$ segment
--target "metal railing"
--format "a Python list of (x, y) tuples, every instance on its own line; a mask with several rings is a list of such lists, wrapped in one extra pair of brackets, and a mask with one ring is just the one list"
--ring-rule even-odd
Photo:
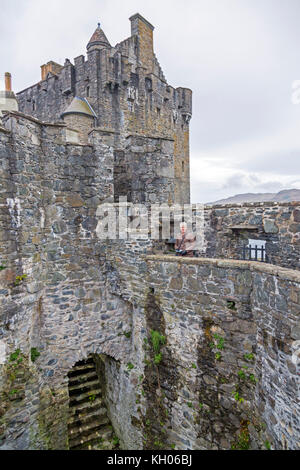
[(243, 245), (243, 250), (242, 257), (243, 255), (243, 260), (258, 261), (268, 263), (269, 261), (268, 257), (266, 253), (266, 250), (264, 246), (258, 247), (256, 244), (254, 247), (251, 245)]

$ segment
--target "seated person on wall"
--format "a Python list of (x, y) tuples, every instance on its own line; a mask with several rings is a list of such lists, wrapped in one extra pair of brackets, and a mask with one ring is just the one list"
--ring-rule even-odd
[(184, 222), (180, 224), (180, 233), (176, 238), (175, 248), (176, 252), (176, 256), (186, 256), (193, 257), (194, 253), (196, 237), (193, 233), (188, 233), (187, 230), (187, 224)]

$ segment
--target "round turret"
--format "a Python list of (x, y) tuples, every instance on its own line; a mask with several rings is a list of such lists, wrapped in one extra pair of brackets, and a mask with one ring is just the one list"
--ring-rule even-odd
[(80, 138), (81, 143), (87, 143), (88, 139), (88, 134), (95, 125), (96, 124), (97, 116), (87, 99), (75, 96), (70, 104), (67, 108), (61, 115), (61, 117), (70, 129), (78, 131)]

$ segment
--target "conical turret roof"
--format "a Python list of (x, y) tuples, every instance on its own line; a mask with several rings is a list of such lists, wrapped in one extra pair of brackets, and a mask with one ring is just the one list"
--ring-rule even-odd
[(87, 46), (87, 50), (89, 51), (95, 49), (100, 49), (104, 47), (111, 47), (111, 46), (105, 34), (101, 28), (100, 23), (98, 23), (98, 26), (91, 38)]
[(92, 107), (89, 103), (85, 98), (81, 98), (77, 96), (76, 95), (70, 104), (67, 108), (61, 115), (61, 117), (63, 117), (68, 114), (82, 114), (87, 115), (93, 117), (97, 117), (97, 116)]

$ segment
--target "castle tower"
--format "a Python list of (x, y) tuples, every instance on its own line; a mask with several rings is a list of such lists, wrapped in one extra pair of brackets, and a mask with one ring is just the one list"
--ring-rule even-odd
[(111, 48), (111, 46), (105, 34), (101, 28), (100, 23), (98, 23), (98, 25), (87, 46), (87, 51), (90, 52), (93, 50), (100, 50), (103, 48)]
[(14, 93), (12, 90), (12, 84), (11, 75), (8, 71), (5, 74), (5, 90), (3, 91), (0, 90), (0, 118), (2, 115), (2, 111), (18, 111), (18, 102)]
[[(19, 106), (21, 111), (45, 122), (56, 122), (61, 116), (70, 130), (75, 130), (79, 135), (80, 142), (87, 143), (87, 136), (94, 124), (95, 117), (97, 117), (97, 126), (101, 131), (110, 133), (114, 149), (118, 153), (115, 157), (115, 197), (127, 196), (129, 200), (142, 202), (149, 199), (151, 203), (158, 201), (174, 201), (181, 204), (190, 202), (189, 125), (192, 114), (192, 91), (184, 87), (175, 88), (168, 83), (155, 53), (153, 40), (154, 26), (137, 12), (130, 19), (132, 35), (112, 47), (99, 23), (88, 43), (86, 57), (82, 54), (74, 58), (74, 64), (67, 59), (63, 67), (52, 60), (42, 67), (42, 81), (18, 93)], [(155, 182), (156, 188), (150, 193), (147, 183), (150, 179)], [(144, 160), (144, 165), (136, 149), (141, 148)], [(156, 147), (152, 157), (147, 149)], [(137, 176), (137, 168), (141, 172), (139, 182)]]

